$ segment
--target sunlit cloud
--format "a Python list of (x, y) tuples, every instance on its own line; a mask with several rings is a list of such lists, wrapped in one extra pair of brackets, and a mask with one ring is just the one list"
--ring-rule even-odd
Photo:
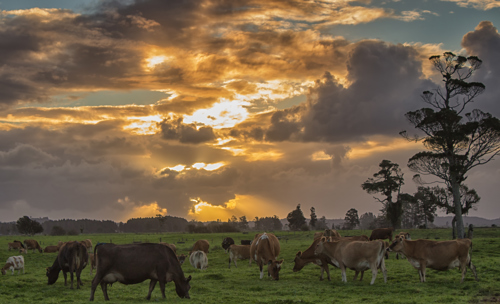
[(250, 105), (250, 103), (245, 101), (221, 99), (221, 101), (215, 104), (210, 109), (201, 109), (196, 111), (191, 115), (185, 116), (183, 122), (187, 124), (195, 123), (213, 127), (217, 129), (224, 128), (230, 128), (243, 121), (249, 116), (248, 110), (244, 107)]
[(160, 129), (158, 125), (164, 118), (159, 115), (151, 115), (153, 116), (139, 117), (129, 117), (127, 118), (131, 123), (123, 127), (125, 130), (129, 130), (135, 134), (147, 135), (154, 134), (158, 133)]
[(331, 160), (332, 156), (325, 153), (325, 151), (317, 151), (311, 155), (311, 159), (314, 161), (318, 161)]
[(500, 7), (500, 1), (496, 0), (443, 0), (441, 1), (453, 2), (462, 7), (472, 7), (476, 9), (483, 10), (487, 10), (495, 8)]
[(403, 138), (374, 137), (370, 140), (360, 143), (355, 143), (350, 146), (351, 150), (347, 154), (348, 158), (353, 160), (363, 158), (369, 157), (375, 154), (392, 151), (400, 151), (409, 150), (422, 149), (422, 144), (420, 143), (410, 142)]
[(124, 220), (132, 218), (139, 218), (154, 217), (159, 214), (163, 215), (163, 216), (167, 215), (167, 209), (159, 206), (157, 202), (153, 202), (148, 204), (136, 203), (132, 202), (128, 197), (124, 197), (126, 198), (116, 200), (118, 204), (123, 206), (126, 210), (130, 210), (128, 214), (124, 215)]

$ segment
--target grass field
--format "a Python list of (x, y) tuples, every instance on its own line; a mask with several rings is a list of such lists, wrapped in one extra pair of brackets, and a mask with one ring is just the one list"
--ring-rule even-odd
[[(176, 244), (178, 254), (187, 252), (197, 239), (206, 239), (210, 241), (209, 268), (203, 271), (195, 270), (187, 261), (182, 267), (186, 276), (192, 275), (190, 295), (192, 299), (181, 299), (176, 296), (174, 282), (167, 284), (166, 293), (167, 299), (162, 299), (158, 284), (154, 290), (150, 301), (145, 300), (148, 291), (149, 281), (134, 285), (124, 285), (117, 282), (107, 289), (112, 303), (147, 303), (151, 302), (180, 303), (365, 303), (479, 303), (500, 301), (500, 228), (475, 228), (473, 243), (472, 260), (476, 267), (480, 281), (476, 282), (469, 270), (464, 283), (460, 284), (461, 275), (458, 269), (442, 272), (427, 270), (427, 283), (420, 283), (418, 273), (407, 260), (396, 260), (393, 253), (386, 262), (388, 280), (385, 285), (381, 272), (377, 277), (374, 285), (369, 285), (371, 274), (367, 272), (363, 281), (355, 281), (341, 282), (340, 270), (330, 266), (332, 281), (319, 281), (320, 269), (317, 265), (309, 265), (299, 272), (293, 273), (293, 260), (297, 251), (306, 249), (310, 246), (314, 232), (274, 232), (280, 237), (281, 251), (279, 258), (285, 260), (279, 281), (271, 281), (266, 277), (260, 281), (258, 267), (254, 261), (250, 267), (247, 261), (238, 261), (238, 267), (228, 268), (228, 256), (221, 247), (222, 238), (231, 236), (238, 244), (241, 239), (252, 239), (255, 232), (248, 233), (202, 234), (99, 234), (57, 237), (49, 236), (35, 236), (42, 246), (53, 245), (60, 241), (91, 239), (94, 245), (98, 242), (112, 242), (118, 244), (137, 242), (157, 242), (162, 241)], [(0, 303), (87, 303), (90, 295), (90, 286), (92, 277), (88, 266), (82, 274), (83, 288), (79, 290), (69, 290), (69, 283), (65, 288), (62, 274), (54, 285), (48, 286), (44, 268), (51, 266), (56, 258), (56, 253), (30, 253), (24, 254), (26, 273), (0, 276)], [(445, 240), (450, 239), (451, 233), (449, 229), (432, 229), (428, 230), (409, 230), (413, 239), (422, 238)], [(2, 267), (7, 257), (18, 254), (7, 250), (7, 243), (16, 239), (22, 241), (30, 237), (20, 236), (0, 236), (0, 262)], [(342, 235), (369, 235), (370, 231), (353, 230), (355, 231), (340, 231)], [(95, 296), (95, 302), (105, 302), (99, 286)], [(349, 280), (353, 278), (354, 272), (348, 269), (347, 275)]]

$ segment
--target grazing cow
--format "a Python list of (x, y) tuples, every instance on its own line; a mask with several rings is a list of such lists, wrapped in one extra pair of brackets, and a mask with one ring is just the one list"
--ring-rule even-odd
[(383, 240), (385, 239), (389, 239), (390, 242), (392, 242), (393, 234), (393, 228), (377, 228), (373, 230), (372, 231), (371, 235), (369, 239), (370, 241), (379, 239)]
[(461, 282), (463, 282), (468, 266), (471, 270), (476, 280), (478, 279), (475, 267), (472, 263), (469, 251), (472, 246), (471, 239), (462, 239), (446, 241), (439, 241), (419, 239), (414, 241), (404, 239), (404, 237), (399, 237), (394, 240), (390, 246), (389, 250), (402, 253), (406, 256), (411, 265), (418, 270), (421, 283), (425, 281), (426, 267), (437, 270), (442, 271), (458, 267), (460, 267), (462, 274)]
[(177, 255), (177, 258), (181, 266), (185, 261), (186, 257), (186, 255), (182, 254), (181, 255)]
[(20, 270), (22, 269), (23, 270), (23, 274), (25, 273), (24, 266), (24, 257), (20, 255), (21, 256), (12, 256), (7, 259), (6, 264), (2, 267), (1, 271), (2, 275), (5, 275), (8, 270), (11, 270), (13, 276), (15, 270), (18, 270), (18, 274), (20, 274)]
[(107, 292), (107, 285), (118, 281), (123, 284), (138, 284), (150, 278), (149, 291), (147, 297), (148, 301), (151, 297), (151, 294), (157, 282), (159, 282), (162, 295), (165, 299), (165, 285), (167, 282), (174, 281), (176, 288), (177, 295), (182, 298), (189, 298), (189, 294), (191, 275), (186, 279), (174, 253), (169, 247), (159, 244), (148, 243), (121, 245), (99, 243), (94, 248), (94, 254), (97, 254), (97, 267), (96, 274), (92, 282), (90, 300), (93, 301), (96, 288), (100, 283), (105, 300), (109, 300)]
[(92, 246), (93, 248), (92, 241), (90, 239), (86, 239), (82, 241), (79, 242), (82, 244), (86, 247), (88, 251), (92, 251)]
[(257, 234), (252, 242), (250, 250), (250, 255), (253, 260), (256, 261), (260, 271), (260, 279), (262, 279), (264, 275), (263, 270), (263, 265), (266, 264), (268, 265), (268, 276), (275, 280), (279, 280), (279, 272), (282, 266), (283, 260), (277, 261), (278, 256), (280, 252), (280, 244), (278, 238), (274, 234), (265, 232), (261, 234)]
[(27, 239), (29, 240), (24, 240), (24, 244), (26, 249), (26, 251), (31, 250), (33, 250), (33, 254), (37, 249), (41, 254), (43, 251), (41, 247), (37, 241), (32, 239)]
[(175, 244), (172, 244), (164, 242), (160, 242), (161, 245), (162, 243), (162, 245), (170, 247), (174, 252), (175, 254), (177, 249), (177, 248)]
[(379, 267), (381, 269), (384, 277), (384, 282), (387, 282), (387, 273), (384, 260), (385, 247), (382, 241), (371, 242), (355, 241), (338, 241), (326, 242), (323, 237), (318, 243), (314, 253), (319, 254), (323, 253), (328, 256), (335, 265), (341, 269), (343, 282), (347, 282), (346, 273), (346, 268), (362, 272), (371, 269), (372, 273), (372, 279), (370, 283), (372, 285), (374, 284)]
[(55, 253), (59, 251), (59, 246), (49, 245), (51, 246), (46, 246), (43, 251), (45, 253)]
[(15, 250), (19, 250), (19, 253), (25, 253), (26, 251), (24, 244), (22, 242), (15, 240), (11, 243), (8, 243), (8, 249), (9, 251), (13, 249)]
[(312, 245), (303, 252), (301, 251), (297, 252), (296, 256), (294, 260), (294, 264), (293, 271), (296, 272), (300, 271), (304, 266), (310, 263), (313, 263), (321, 267), (321, 271), (320, 280), (323, 280), (323, 276), (325, 271), (326, 271), (329, 282), (331, 279), (329, 270), (328, 263), (332, 264), (327, 256), (323, 254), (317, 255), (314, 253), (317, 243), (322, 239), (318, 238), (313, 241)]
[(326, 229), (322, 232), (316, 232), (313, 237), (314, 240), (321, 239), (321, 237), (325, 236), (326, 237), (340, 238), (341, 236), (336, 230), (332, 229)]
[(222, 243), (222, 247), (225, 251), (226, 252), (227, 252), (230, 246), (236, 243), (234, 241), (231, 237), (227, 237), (223, 239)]
[(251, 245), (252, 241), (253, 240), (241, 240), (240, 243), (242, 245)]
[(191, 251), (189, 253), (190, 256), (192, 252), (194, 252), (200, 250), (206, 253), (207, 255), (209, 252), (209, 246), (210, 246), (208, 241), (206, 240), (198, 240), (193, 246)]
[(228, 249), (229, 253), (229, 269), (231, 266), (231, 262), (233, 262), (235, 266), (237, 268), (237, 264), (236, 260), (238, 259), (242, 260), (249, 259), (249, 266), (251, 265), (250, 250), (251, 245), (239, 245), (231, 244)]
[(46, 275), (48, 278), (48, 284), (52, 286), (57, 280), (60, 272), (62, 269), (65, 282), (65, 286), (67, 286), (67, 272), (70, 272), (71, 284), (69, 289), (73, 289), (73, 273), (76, 273), (77, 285), (77, 289), (80, 289), (80, 286), (84, 284), (81, 282), (80, 275), (82, 271), (86, 266), (88, 261), (88, 257), (87, 248), (78, 241), (65, 243), (60, 249), (56, 259), (51, 267), (46, 268)]
[(208, 266), (208, 260), (207, 256), (205, 252), (200, 250), (198, 250), (191, 253), (189, 259), (191, 265), (196, 269), (205, 270)]

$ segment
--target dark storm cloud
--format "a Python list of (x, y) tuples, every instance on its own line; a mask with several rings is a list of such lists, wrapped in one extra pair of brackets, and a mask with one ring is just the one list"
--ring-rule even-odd
[(419, 61), (417, 52), (411, 47), (400, 45), (392, 45), (377, 41), (364, 41), (356, 44), (347, 63), (348, 69), (347, 79), (351, 82), (348, 87), (343, 86), (327, 71), (321, 79), (316, 81), (315, 86), (309, 91), (307, 104), (275, 112), (271, 119), (271, 125), (266, 133), (266, 139), (272, 141), (292, 140), (337, 142), (358, 140), (373, 135), (396, 135), (407, 126), (404, 114), (422, 105), (418, 103), (420, 94), (426, 85), (433, 86), (430, 82), (425, 82), (420, 79), (422, 75), (421, 61)]
[(206, 142), (215, 140), (216, 138), (214, 131), (211, 127), (204, 126), (197, 128), (195, 124), (185, 124), (182, 122), (183, 118), (179, 116), (178, 118), (166, 119), (160, 123), (162, 137), (165, 139), (174, 140), (178, 140), (182, 143), (194, 144), (198, 144)]
[(471, 105), (470, 108), (478, 108), (491, 113), (496, 116), (500, 116), (500, 110), (498, 106), (500, 91), (499, 82), (500, 84), (500, 35), (497, 29), (492, 22), (487, 21), (483, 21), (476, 27), (474, 31), (467, 33), (462, 40), (462, 45), (467, 51), (468, 55), (478, 56), (483, 62), (483, 63), (474, 80), (485, 83), (486, 88), (485, 92), (476, 99), (478, 101)]

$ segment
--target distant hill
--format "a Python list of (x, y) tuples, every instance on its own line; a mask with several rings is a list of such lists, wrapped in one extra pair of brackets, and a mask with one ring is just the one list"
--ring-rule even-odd
[[(490, 227), (494, 224), (495, 225), (500, 226), (500, 218), (495, 219), (491, 220), (478, 217), (475, 217), (463, 216), (464, 226), (468, 226), (471, 224), (475, 226), (476, 227)], [(444, 217), (436, 217), (434, 222), (433, 224), (438, 227), (451, 227), (451, 223), (453, 218), (453, 216), (446, 216)]]

